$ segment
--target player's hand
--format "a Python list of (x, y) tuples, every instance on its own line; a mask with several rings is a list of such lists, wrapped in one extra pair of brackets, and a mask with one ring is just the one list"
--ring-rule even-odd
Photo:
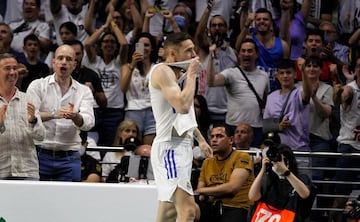
[(195, 77), (199, 74), (202, 69), (202, 65), (200, 61), (199, 57), (195, 57), (191, 62), (189, 65), (188, 71), (188, 75), (192, 76), (196, 76)]

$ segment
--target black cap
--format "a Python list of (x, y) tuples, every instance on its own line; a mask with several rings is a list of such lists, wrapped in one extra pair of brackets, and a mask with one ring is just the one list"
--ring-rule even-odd
[(263, 138), (263, 142), (265, 146), (278, 145), (281, 143), (280, 137), (278, 133), (274, 132), (268, 132), (264, 134)]
[(140, 140), (136, 137), (130, 137), (125, 140), (124, 145), (125, 150), (130, 151), (134, 151), (140, 144), (141, 146), (141, 144)]

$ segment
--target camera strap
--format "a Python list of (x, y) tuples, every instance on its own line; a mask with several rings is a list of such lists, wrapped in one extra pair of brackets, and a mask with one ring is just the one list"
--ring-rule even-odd
[(262, 100), (256, 91), (254, 87), (250, 81), (247, 76), (243, 71), (240, 66), (237, 66), (237, 67), (242, 75), (243, 75), (247, 82), (249, 87), (253, 92), (255, 95), (259, 105), (260, 113), (261, 113), (263, 108), (265, 108), (265, 105), (263, 99)]
[(281, 123), (282, 118), (283, 120), (285, 109), (288, 103), (288, 101), (292, 92), (296, 87), (293, 87), (289, 93), (286, 99), (284, 105), (283, 103), (282, 109), (280, 113), (279, 120)]

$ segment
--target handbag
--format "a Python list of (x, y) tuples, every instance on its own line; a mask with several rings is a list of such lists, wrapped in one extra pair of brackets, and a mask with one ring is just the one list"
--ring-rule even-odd
[(242, 67), (238, 66), (237, 67), (246, 80), (250, 89), (252, 90), (255, 95), (259, 105), (260, 112), (260, 114), (265, 107), (265, 103), (264, 100), (259, 97), (261, 96), (259, 96), (251, 82), (250, 82), (248, 78), (241, 68)]
[(295, 87), (293, 87), (291, 91), (289, 93), (286, 99), (284, 104), (283, 104), (281, 112), (279, 117), (274, 117), (263, 119), (263, 131), (264, 133), (271, 132), (280, 132), (279, 128), (279, 124), (281, 120), (282, 120), (284, 116), (284, 112), (291, 94)]

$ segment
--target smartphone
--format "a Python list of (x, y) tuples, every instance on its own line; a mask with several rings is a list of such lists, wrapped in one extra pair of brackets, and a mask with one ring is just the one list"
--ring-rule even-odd
[(144, 44), (139, 42), (135, 44), (135, 51), (141, 53), (143, 56), (144, 52)]

